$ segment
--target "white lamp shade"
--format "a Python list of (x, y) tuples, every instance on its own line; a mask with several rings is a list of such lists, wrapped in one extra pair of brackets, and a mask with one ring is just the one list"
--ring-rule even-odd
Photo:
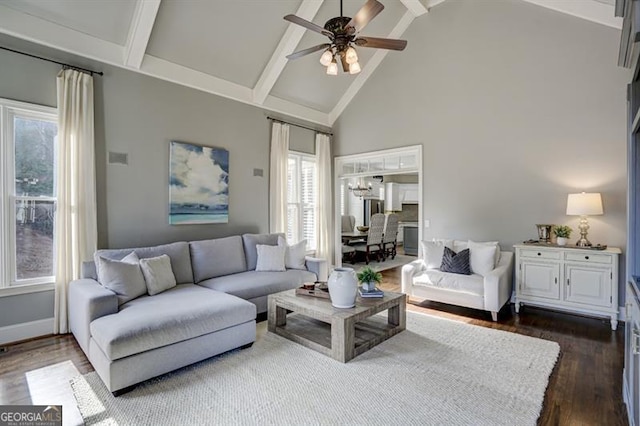
[(585, 216), (592, 215), (603, 215), (603, 205), (600, 193), (587, 193), (583, 192), (578, 194), (569, 194), (567, 200), (567, 205), (566, 214), (569, 215)]
[(326, 74), (331, 75), (337, 75), (338, 73), (338, 67), (336, 62), (334, 61), (327, 66)]

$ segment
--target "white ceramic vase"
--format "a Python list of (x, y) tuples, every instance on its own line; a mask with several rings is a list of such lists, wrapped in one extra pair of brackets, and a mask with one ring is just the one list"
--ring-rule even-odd
[(345, 267), (335, 268), (328, 279), (328, 287), (332, 305), (337, 308), (350, 308), (355, 306), (355, 302), (357, 291), (357, 287), (358, 283), (355, 272), (353, 268)]
[(557, 245), (560, 246), (565, 246), (567, 244), (568, 240), (568, 238), (562, 237), (557, 237)]

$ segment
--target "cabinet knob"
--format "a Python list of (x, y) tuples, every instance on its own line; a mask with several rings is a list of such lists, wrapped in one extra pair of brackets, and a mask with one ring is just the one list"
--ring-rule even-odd
[(539, 256), (541, 256), (541, 253), (539, 252), (536, 254)]
[(588, 260), (589, 258), (589, 256), (585, 256), (585, 259)]

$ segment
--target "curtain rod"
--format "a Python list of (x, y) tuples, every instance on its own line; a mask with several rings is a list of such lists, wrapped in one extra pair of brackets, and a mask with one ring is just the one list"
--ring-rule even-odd
[(267, 116), (267, 119), (273, 121), (281, 123), (286, 124), (305, 129), (324, 134), (331, 136), (333, 136), (333, 133), (329, 132), (322, 131), (317, 129), (297, 124), (289, 122), (279, 119), (273, 117)]
[(60, 65), (64, 67), (87, 73), (93, 76), (94, 74), (98, 75), (103, 76), (103, 72), (96, 71), (76, 66), (69, 64), (38, 56), (24, 52), (12, 49), (6, 47), (0, 46), (0, 49), (8, 51), (14, 53), (53, 63)]

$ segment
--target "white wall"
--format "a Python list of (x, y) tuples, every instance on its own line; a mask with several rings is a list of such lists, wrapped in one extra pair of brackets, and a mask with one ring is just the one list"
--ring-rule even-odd
[(626, 84), (630, 79), (629, 72), (616, 66), (620, 32), (616, 30), (517, 0), (490, 1), (448, 0), (415, 21), (404, 36), (409, 42), (406, 51), (390, 53), (334, 126), (336, 156), (416, 144), (423, 144), (424, 218), (431, 220), (431, 227), (424, 232), (424, 238), (437, 237), (500, 241), (503, 249), (536, 236), (536, 223), (569, 224), (577, 237), (578, 218), (565, 216), (567, 193), (585, 190), (602, 192), (605, 215), (591, 219), (590, 241), (624, 248), (626, 239)]

